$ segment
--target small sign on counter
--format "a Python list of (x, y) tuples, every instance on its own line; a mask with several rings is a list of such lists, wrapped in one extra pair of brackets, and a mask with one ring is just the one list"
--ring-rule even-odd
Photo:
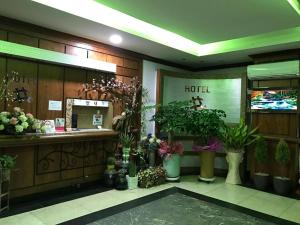
[(62, 109), (62, 101), (58, 101), (50, 100), (49, 99), (48, 110), (55, 111), (61, 111)]

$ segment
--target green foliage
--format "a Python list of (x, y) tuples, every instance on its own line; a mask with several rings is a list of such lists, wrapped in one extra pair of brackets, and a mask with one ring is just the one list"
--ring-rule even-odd
[(10, 169), (14, 168), (14, 167), (16, 163), (16, 157), (14, 157), (7, 155), (0, 155), (0, 168), (3, 169)]
[(166, 171), (161, 167), (151, 167), (138, 173), (138, 178), (139, 186), (142, 188), (149, 188), (153, 186), (159, 185), (164, 183), (166, 178)]
[(258, 162), (263, 163), (267, 162), (267, 161), (269, 157), (267, 142), (265, 140), (262, 136), (258, 136), (255, 147), (255, 158)]
[(207, 144), (208, 141), (212, 138), (222, 138), (222, 132), (224, 129), (225, 124), (223, 120), (226, 116), (225, 112), (222, 110), (217, 110), (207, 109), (197, 110), (190, 108), (192, 109), (188, 110), (186, 121), (186, 130), (191, 134), (199, 136), (201, 140), (200, 140), (203, 144)]
[(188, 101), (173, 101), (175, 102), (171, 102), (166, 105), (159, 105), (155, 107), (157, 107), (157, 111), (151, 120), (151, 121), (155, 121), (161, 130), (161, 131), (171, 133), (179, 133), (183, 131), (185, 127), (187, 119), (187, 114), (188, 110), (191, 106), (191, 103)]
[(238, 152), (243, 151), (244, 147), (250, 145), (257, 139), (252, 135), (256, 132), (257, 128), (250, 130), (243, 119), (241, 119), (239, 125), (237, 126), (232, 127), (228, 126), (225, 126), (225, 130), (223, 140), (225, 144), (227, 151), (229, 150), (238, 151)]
[(123, 147), (128, 148), (130, 148), (134, 141), (134, 139), (133, 135), (125, 133), (122, 133), (120, 136), (120, 141), (123, 146)]
[(289, 163), (290, 159), (290, 150), (288, 145), (284, 139), (280, 139), (276, 147), (275, 155), (275, 159), (279, 164), (283, 165), (287, 165)]
[(137, 169), (136, 164), (134, 160), (130, 160), (129, 163), (129, 177), (135, 177), (136, 175)]
[(115, 157), (108, 157), (107, 160), (107, 165), (115, 165)]

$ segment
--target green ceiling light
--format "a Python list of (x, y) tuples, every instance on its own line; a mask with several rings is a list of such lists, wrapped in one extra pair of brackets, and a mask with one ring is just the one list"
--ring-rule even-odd
[(293, 7), (296, 12), (300, 15), (300, 1), (298, 0), (287, 0), (288, 3)]
[(177, 34), (153, 25), (125, 14), (121, 12), (108, 7), (94, 0), (31, 0), (33, 1), (68, 13), (86, 19), (135, 35), (182, 51), (194, 55), (198, 55), (198, 50), (201, 45)]
[(296, 27), (277, 31), (256, 35), (250, 36), (234, 39), (217, 42), (202, 45), (198, 51), (198, 56), (205, 56), (209, 55), (225, 53), (237, 51), (249, 49), (276, 45), (285, 44), (289, 43), (300, 42), (300, 27)]

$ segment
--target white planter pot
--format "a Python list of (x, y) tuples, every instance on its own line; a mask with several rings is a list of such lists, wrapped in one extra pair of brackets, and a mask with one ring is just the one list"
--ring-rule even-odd
[(165, 157), (163, 161), (163, 166), (166, 171), (167, 176), (166, 179), (166, 180), (171, 181), (176, 181), (180, 179), (180, 164), (181, 158), (179, 154), (174, 154), (168, 158)]
[(126, 175), (126, 177), (128, 185), (128, 189), (136, 189), (138, 186), (138, 178), (137, 176), (133, 177), (129, 177), (129, 175)]
[(225, 183), (230, 184), (241, 184), (241, 180), (239, 170), (239, 166), (240, 164), (243, 160), (243, 152), (232, 152), (228, 151), (226, 156), (226, 160), (228, 163), (228, 172), (227, 177)]

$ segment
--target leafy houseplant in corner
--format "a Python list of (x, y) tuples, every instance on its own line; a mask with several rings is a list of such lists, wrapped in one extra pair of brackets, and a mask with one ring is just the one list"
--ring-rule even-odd
[(104, 173), (104, 181), (106, 186), (109, 187), (114, 187), (115, 183), (116, 176), (117, 174), (115, 168), (115, 158), (113, 157), (108, 157), (107, 160), (107, 168)]
[(276, 147), (275, 154), (275, 159), (278, 165), (279, 165), (278, 170), (278, 176), (274, 176), (273, 179), (273, 185), (275, 190), (278, 194), (285, 195), (289, 193), (291, 189), (291, 181), (289, 177), (288, 176), (288, 165), (290, 161), (290, 150), (288, 145), (282, 138), (278, 143)]
[(200, 171), (199, 180), (201, 180), (209, 182), (214, 180), (214, 160), (216, 151), (222, 150), (222, 145), (220, 140), (222, 139), (222, 132), (224, 129), (224, 121), (221, 119), (227, 116), (224, 111), (220, 110), (203, 109), (199, 110), (191, 109), (188, 114), (187, 127), (187, 131), (195, 136), (194, 144), (192, 149), (200, 153)]
[(163, 166), (166, 171), (166, 180), (171, 181), (176, 181), (180, 179), (180, 157), (183, 153), (183, 145), (180, 143), (176, 142), (170, 145), (165, 141), (160, 142), (159, 154), (163, 159)]
[(127, 181), (128, 185), (128, 189), (136, 189), (138, 186), (138, 181), (137, 172), (136, 163), (135, 161), (136, 155), (131, 154), (130, 160), (129, 162), (129, 166), (128, 171), (129, 169), (129, 174), (127, 175), (126, 176)]
[(159, 153), (164, 159), (163, 163), (164, 167), (167, 171), (167, 180), (178, 180), (180, 177), (180, 156), (183, 152), (183, 148), (182, 144), (178, 143), (174, 143), (173, 139), (174, 135), (180, 133), (185, 132), (187, 119), (187, 113), (191, 105), (188, 101), (176, 101), (168, 103), (167, 105), (160, 105), (157, 107), (157, 111), (151, 120), (155, 122), (158, 126), (161, 132), (166, 132), (168, 135), (168, 142), (165, 141), (160, 143)]
[(267, 142), (265, 140), (262, 136), (258, 136), (255, 147), (254, 151), (255, 163), (254, 182), (255, 185), (257, 189), (262, 190), (267, 190), (268, 187), (270, 182), (270, 176), (268, 166), (268, 161), (269, 157), (268, 148)]
[(225, 182), (229, 184), (241, 184), (241, 180), (239, 172), (239, 166), (240, 164), (243, 160), (244, 148), (252, 143), (257, 139), (252, 136), (256, 132), (257, 128), (250, 130), (247, 125), (246, 125), (244, 120), (241, 119), (239, 124), (238, 125), (233, 127), (227, 126), (225, 127), (224, 140), (227, 156), (226, 154), (226, 159), (228, 163), (228, 172), (227, 177)]

